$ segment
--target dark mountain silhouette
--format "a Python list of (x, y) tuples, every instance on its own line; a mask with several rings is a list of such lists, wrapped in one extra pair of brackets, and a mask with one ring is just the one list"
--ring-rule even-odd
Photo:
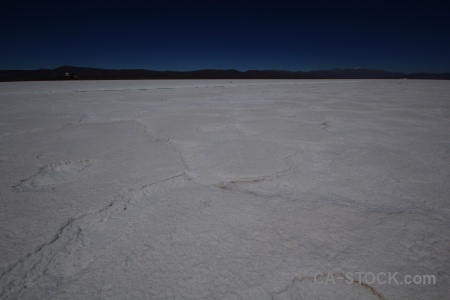
[(77, 79), (84, 80), (151, 79), (398, 79), (402, 78), (419, 79), (450, 79), (450, 73), (419, 73), (407, 74), (399, 72), (391, 72), (361, 68), (347, 69), (319, 70), (303, 72), (297, 72), (278, 70), (250, 70), (244, 72), (232, 69), (224, 70), (209, 69), (192, 71), (158, 71), (142, 69), (106, 69), (68, 66), (63, 66), (55, 69), (21, 70), (0, 70), (0, 81), (21, 81)]

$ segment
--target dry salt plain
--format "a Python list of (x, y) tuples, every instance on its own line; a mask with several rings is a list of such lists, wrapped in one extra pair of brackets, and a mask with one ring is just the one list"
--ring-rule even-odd
[[(376, 80), (224, 80), (192, 81), (88, 81), (0, 83), (0, 239), (0, 299), (449, 299), (450, 286), (450, 81)], [(436, 284), (407, 284), (403, 280), (406, 275), (435, 275)], [(368, 274), (399, 273), (389, 284), (387, 275), (374, 282), (373, 276), (338, 278), (347, 272)]]

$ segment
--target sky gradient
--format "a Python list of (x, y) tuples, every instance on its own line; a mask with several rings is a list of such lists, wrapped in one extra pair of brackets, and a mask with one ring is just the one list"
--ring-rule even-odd
[(331, 2), (323, 1), (274, 1), (270, 2), (216, 1), (203, 2), (193, 1), (162, 3), (150, 1), (114, 1), (102, 2), (72, 1), (16, 2), (1, 5), (0, 69), (27, 69), (54, 68), (64, 65), (121, 69), (140, 69), (185, 71), (203, 69), (235, 69), (243, 71), (253, 69), (274, 69), (296, 71), (324, 69), (361, 67), (406, 72), (450, 72), (450, 24), (447, 5), (437, 2), (429, 1), (420, 3), (403, 1), (392, 3), (381, 1), (370, 3), (362, 1)]

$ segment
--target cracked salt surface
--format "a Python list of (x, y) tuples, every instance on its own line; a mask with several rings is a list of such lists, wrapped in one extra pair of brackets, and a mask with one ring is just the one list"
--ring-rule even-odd
[[(77, 180), (76, 175), (91, 165), (91, 161), (87, 159), (73, 162), (72, 161), (60, 162), (43, 166), (38, 170), (39, 171), (30, 178), (22, 180), (17, 184), (12, 187), (18, 191), (36, 190), (43, 187), (57, 184), (61, 184), (66, 183), (72, 180)], [(75, 178), (71, 178), (71, 176), (75, 176)]]
[[(218, 81), (105, 81), (0, 83), (0, 161), (1, 165), (0, 190), (2, 209), (0, 213), (0, 299), (7, 299), (312, 299), (443, 299), (449, 294), (450, 242), (449, 204), (450, 84), (445, 81), (412, 81), (378, 80), (346, 81), (246, 80)], [(404, 275), (436, 275), (436, 285), (394, 285), (337, 281), (334, 285), (317, 284), (313, 276), (327, 272), (338, 275), (348, 272), (398, 272)]]

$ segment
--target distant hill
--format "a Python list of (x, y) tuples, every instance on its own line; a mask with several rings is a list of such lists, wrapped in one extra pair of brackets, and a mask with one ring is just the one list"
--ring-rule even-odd
[[(87, 80), (107, 80), (130, 79), (398, 79), (402, 78), (419, 79), (450, 79), (450, 73), (442, 73), (438, 74), (430, 73), (417, 73), (409, 74), (398, 72), (391, 72), (361, 68), (347, 69), (319, 70), (303, 72), (297, 72), (278, 70), (250, 70), (244, 72), (232, 69), (228, 70), (204, 69), (206, 70), (186, 71), (182, 72), (176, 71), (158, 71), (142, 69), (111, 69), (89, 68), (69, 66), (64, 66), (54, 69), (22, 70), (0, 70), (0, 81), (31, 81), (54, 80), (76, 79)], [(69, 77), (65, 74), (71, 74)]]

